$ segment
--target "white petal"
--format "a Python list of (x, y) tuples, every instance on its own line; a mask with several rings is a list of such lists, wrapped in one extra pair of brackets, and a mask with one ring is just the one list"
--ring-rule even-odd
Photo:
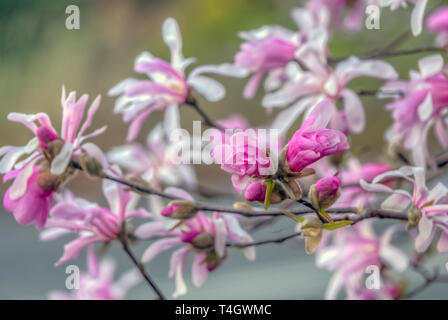
[(444, 62), (442, 56), (439, 54), (435, 55), (433, 55), (425, 57), (419, 60), (418, 64), (419, 66), (420, 73), (422, 78), (426, 78), (430, 76), (434, 75), (439, 72), (443, 69)]
[(224, 221), (221, 217), (220, 219), (216, 219), (214, 222), (215, 228), (215, 250), (219, 257), (223, 257), (225, 253), (227, 235), (227, 231), (226, 226)]
[(417, 1), (411, 15), (411, 29), (414, 36), (418, 35), (422, 32), (422, 28), (426, 6), (428, 2), (428, 0), (417, 0)]
[(71, 160), (73, 149), (73, 145), (66, 141), (60, 152), (52, 161), (51, 166), (51, 173), (55, 175), (60, 175), (65, 171)]
[(209, 101), (213, 102), (221, 100), (225, 95), (225, 89), (222, 84), (213, 79), (203, 76), (197, 76), (189, 79), (188, 83), (198, 91), (202, 95)]
[(349, 126), (351, 131), (355, 133), (361, 133), (365, 126), (365, 114), (361, 100), (355, 92), (349, 89), (345, 89), (342, 93), (344, 100), (344, 109), (347, 120)]
[(394, 269), (401, 272), (403, 271), (407, 268), (409, 261), (407, 256), (400, 250), (388, 244), (383, 246), (382, 246), (380, 250), (380, 257), (390, 266)]
[(418, 108), (418, 114), (419, 118), (421, 121), (425, 121), (429, 119), (431, 116), (433, 112), (433, 108), (432, 95), (430, 92), (426, 97), (424, 101), (422, 102)]

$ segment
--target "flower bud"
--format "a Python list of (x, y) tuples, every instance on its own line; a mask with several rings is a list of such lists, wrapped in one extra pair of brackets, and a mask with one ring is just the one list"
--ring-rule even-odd
[(408, 213), (408, 222), (406, 226), (406, 230), (407, 228), (408, 230), (416, 226), (418, 226), (421, 216), (421, 213), (419, 209), (414, 206), (413, 206), (409, 208)]
[(196, 214), (198, 210), (194, 203), (191, 202), (186, 200), (174, 200), (169, 203), (167, 207), (163, 209), (161, 213), (163, 216), (171, 218), (176, 219), (186, 220), (194, 217)]
[(329, 208), (336, 202), (340, 195), (340, 191), (341, 179), (335, 176), (324, 178), (319, 180), (316, 184), (312, 185), (309, 191), (309, 198), (314, 207), (319, 210), (325, 210)]
[(51, 173), (50, 170), (43, 170), (45, 171), (40, 171), (38, 174), (37, 183), (41, 189), (46, 190), (57, 190), (61, 183), (61, 181), (60, 177)]
[(102, 166), (98, 160), (86, 154), (80, 157), (78, 161), (84, 172), (90, 177), (102, 177), (103, 175), (103, 170)]
[(267, 189), (265, 185), (260, 181), (256, 181), (248, 186), (245, 192), (245, 199), (248, 201), (258, 201), (263, 202), (265, 198)]

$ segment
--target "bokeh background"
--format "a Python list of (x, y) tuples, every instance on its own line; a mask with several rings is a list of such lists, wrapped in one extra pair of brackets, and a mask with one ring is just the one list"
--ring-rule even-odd
[[(184, 41), (184, 56), (195, 56), (202, 64), (231, 62), (241, 42), (237, 35), (239, 31), (257, 28), (264, 24), (278, 24), (295, 29), (289, 10), (304, 3), (291, 0), (162, 0), (158, 1), (126, 0), (69, 1), (65, 0), (0, 0), (0, 145), (23, 145), (30, 137), (28, 130), (18, 124), (7, 122), (6, 117), (9, 112), (33, 113), (43, 111), (49, 114), (58, 129), (61, 116), (60, 98), (62, 85), (81, 94), (88, 93), (92, 100), (97, 94), (102, 94), (102, 104), (95, 120), (94, 126), (108, 125), (107, 133), (94, 139), (104, 150), (124, 143), (127, 128), (119, 116), (112, 113), (114, 99), (107, 96), (107, 91), (120, 80), (135, 75), (132, 70), (135, 57), (144, 50), (166, 59), (170, 56), (161, 38), (161, 25), (164, 19), (171, 16), (178, 20)], [(314, 267), (314, 257), (305, 255), (302, 242), (291, 241), (280, 246), (268, 246), (258, 249), (256, 263), (247, 262), (240, 252), (232, 251), (225, 264), (214, 273), (201, 288), (194, 288), (186, 273), (189, 289), (186, 299), (267, 298), (322, 299), (330, 274)], [(48, 243), (40, 243), (35, 228), (19, 226), (10, 213), (0, 212), (0, 299), (45, 299), (50, 290), (65, 288), (65, 267), (54, 268), (53, 264), (60, 257), (65, 239)], [(409, 11), (404, 10), (393, 15), (386, 9), (381, 12), (381, 30), (364, 30), (355, 34), (336, 32), (330, 44), (331, 55), (337, 57), (365, 52), (386, 44), (409, 27)], [(242, 91), (246, 80), (232, 79), (220, 79), (228, 89), (228, 97), (217, 103), (210, 103), (200, 100), (202, 107), (215, 120), (233, 113), (241, 113), (254, 125), (261, 125), (273, 119), (260, 105), (260, 95), (249, 101), (242, 99)], [(372, 97), (364, 97), (364, 102), (368, 120), (365, 132), (352, 138), (352, 146), (362, 150), (362, 158), (374, 160), (384, 149), (383, 131), (391, 124), (390, 116), (384, 109), (384, 103)], [(213, 186), (218, 189), (229, 190), (229, 178), (214, 167), (196, 167), (203, 188)], [(169, 254), (164, 254), (150, 264), (149, 269), (167, 295), (174, 290), (174, 282), (167, 279)], [(70, 184), (77, 195), (102, 202), (99, 183), (79, 178)], [(419, 55), (389, 59), (401, 75), (406, 78), (409, 70), (415, 68)], [(65, 8), (72, 3), (80, 7), (80, 30), (67, 30)], [(254, 235), (259, 239), (283, 234), (292, 230), (291, 224), (281, 222), (266, 230)], [(448, 298), (448, 290), (439, 284), (424, 292), (419, 298)], [(107, 253), (116, 257), (118, 271), (129, 269), (131, 265), (116, 245)], [(354, 89), (376, 89), (381, 82), (368, 79), (358, 79), (351, 84)], [(190, 130), (192, 121), (199, 118), (191, 109), (182, 109), (182, 125)], [(422, 46), (433, 42), (431, 37), (424, 35), (404, 43), (402, 47)], [(149, 298), (153, 295), (143, 284), (130, 292), (129, 298)], [(161, 113), (154, 113), (143, 129), (139, 140), (144, 141), (146, 132), (161, 120)], [(84, 255), (74, 262), (84, 269)], [(145, 246), (140, 245), (136, 250), (141, 253)], [(3, 184), (0, 188), (2, 196), (6, 189)]]

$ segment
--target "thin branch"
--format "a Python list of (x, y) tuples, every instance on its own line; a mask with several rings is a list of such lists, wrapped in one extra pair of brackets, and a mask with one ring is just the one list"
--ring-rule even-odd
[(205, 124), (206, 124), (211, 127), (215, 128), (222, 131), (226, 131), (224, 127), (216, 123), (212, 120), (210, 118), (199, 106), (196, 99), (190, 95), (186, 98), (185, 104), (192, 107), (202, 118)]
[(123, 226), (120, 233), (119, 240), (122, 245), (123, 249), (137, 268), (145, 280), (150, 286), (157, 295), (160, 300), (166, 300), (166, 298), (144, 267), (137, 259), (129, 247), (128, 244), (127, 236), (125, 231), (125, 227)]
[(292, 234), (278, 238), (271, 239), (244, 243), (227, 243), (226, 246), (228, 247), (241, 248), (245, 248), (254, 246), (258, 246), (266, 244), (279, 244), (284, 242), (290, 239), (292, 239), (296, 237), (301, 235), (301, 232), (297, 232)]

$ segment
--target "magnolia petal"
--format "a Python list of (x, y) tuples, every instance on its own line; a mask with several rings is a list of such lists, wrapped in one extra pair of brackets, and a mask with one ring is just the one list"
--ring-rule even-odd
[(189, 79), (188, 83), (193, 87), (203, 96), (209, 101), (214, 102), (221, 100), (225, 95), (226, 92), (224, 86), (215, 80), (208, 77), (202, 76), (197, 76)]
[(64, 246), (64, 253), (62, 257), (55, 263), (55, 266), (58, 266), (68, 261), (77, 257), (82, 249), (88, 245), (90, 244), (101, 240), (99, 237), (95, 236), (91, 236), (87, 237), (81, 237), (77, 239), (70, 242)]
[(383, 260), (387, 264), (394, 269), (401, 272), (405, 270), (409, 264), (409, 260), (407, 256), (400, 250), (388, 244), (381, 246), (380, 252), (380, 256)]
[(29, 162), (19, 173), (15, 179), (9, 190), (10, 194), (9, 195), (11, 200), (16, 200), (23, 196), (25, 193), (27, 189), (28, 183), (28, 179), (30, 178), (34, 171), (34, 166), (35, 162), (40, 158), (35, 158), (35, 159)]
[(416, 239), (415, 243), (415, 247), (418, 252), (423, 252), (427, 249), (431, 242), (435, 232), (435, 228), (433, 228), (433, 224), (432, 220), (424, 216), (422, 216), (419, 222), (418, 227), (419, 233)]
[(169, 235), (170, 233), (166, 228), (163, 223), (159, 222), (149, 222), (141, 225), (137, 227), (134, 234), (139, 238), (143, 239), (147, 239), (156, 236)]
[(361, 133), (365, 126), (365, 114), (361, 100), (355, 92), (349, 89), (345, 89), (342, 93), (344, 100), (344, 109), (348, 124), (351, 131), (355, 133)]
[(214, 220), (215, 232), (215, 250), (219, 257), (223, 257), (225, 253), (227, 235), (227, 231), (225, 223), (223, 219), (219, 218)]
[(426, 121), (430, 118), (432, 114), (434, 109), (433, 104), (432, 95), (430, 92), (426, 97), (424, 101), (422, 102), (418, 108), (418, 115), (420, 120), (422, 121)]
[(52, 161), (51, 164), (51, 173), (55, 175), (60, 175), (65, 171), (71, 160), (73, 149), (73, 145), (66, 141), (60, 152)]
[(155, 242), (148, 247), (145, 251), (142, 256), (142, 262), (145, 263), (149, 262), (159, 254), (164, 251), (168, 250), (173, 247), (182, 243), (180, 239), (178, 238), (169, 238), (165, 239), (162, 239)]
[(207, 277), (208, 273), (207, 267), (207, 263), (204, 261), (206, 257), (204, 253), (198, 253), (200, 254), (196, 254), (193, 260), (192, 267), (192, 280), (194, 285), (198, 287), (202, 285), (205, 281)]
[(440, 54), (436, 54), (438, 55), (433, 55), (425, 57), (419, 60), (418, 64), (419, 66), (420, 74), (422, 78), (426, 78), (436, 74), (440, 72), (443, 68), (444, 64), (444, 60)]
[(414, 36), (418, 35), (422, 32), (423, 26), (424, 15), (428, 0), (417, 0), (417, 1), (411, 15), (411, 29)]

